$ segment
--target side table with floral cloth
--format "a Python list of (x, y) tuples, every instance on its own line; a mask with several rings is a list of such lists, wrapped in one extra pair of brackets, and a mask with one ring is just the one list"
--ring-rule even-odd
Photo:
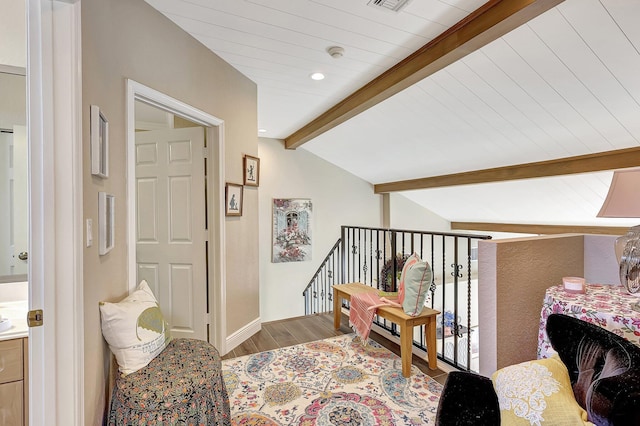
[(622, 286), (595, 284), (587, 284), (585, 294), (579, 294), (569, 293), (564, 290), (563, 285), (554, 286), (547, 289), (545, 295), (540, 319), (537, 355), (538, 359), (547, 358), (555, 353), (550, 344), (546, 331), (546, 324), (548, 316), (553, 313), (565, 314), (597, 325), (610, 331), (640, 346), (640, 313), (631, 309), (631, 305), (638, 302), (640, 298), (629, 294)]
[(107, 425), (111, 426), (120, 425), (231, 425), (229, 401), (222, 374), (219, 352), (207, 342), (193, 339), (173, 339), (164, 350), (145, 367), (131, 374), (116, 378)]

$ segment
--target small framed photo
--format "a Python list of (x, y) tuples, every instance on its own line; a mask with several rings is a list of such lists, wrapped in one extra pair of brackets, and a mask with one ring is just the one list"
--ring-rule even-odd
[(225, 216), (242, 216), (243, 200), (243, 186), (241, 185), (230, 183), (226, 183), (225, 196)]
[(91, 150), (91, 174), (104, 178), (108, 178), (108, 148), (109, 144), (108, 137), (108, 122), (98, 106), (91, 104), (90, 111), (90, 128)]
[(259, 186), (260, 163), (260, 159), (256, 157), (245, 155), (243, 160), (244, 170), (244, 186)]
[(99, 255), (105, 255), (114, 247), (115, 239), (115, 196), (104, 192), (98, 192), (98, 214), (99, 236)]

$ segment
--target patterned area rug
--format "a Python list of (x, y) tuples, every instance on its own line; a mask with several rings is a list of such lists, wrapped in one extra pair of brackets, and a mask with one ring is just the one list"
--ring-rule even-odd
[(230, 400), (233, 425), (339, 425), (343, 426), (368, 425), (431, 425), (435, 423), (435, 415), (442, 386), (412, 365), (412, 377), (407, 379), (402, 376), (400, 358), (372, 340), (365, 348), (353, 333), (328, 339), (223, 361), (223, 374)]

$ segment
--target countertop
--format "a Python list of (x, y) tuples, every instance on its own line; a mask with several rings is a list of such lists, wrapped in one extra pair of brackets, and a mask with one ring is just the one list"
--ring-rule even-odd
[(27, 317), (28, 307), (28, 301), (22, 301), (0, 302), (0, 316), (3, 318), (9, 318), (11, 321), (11, 328), (0, 333), (0, 341), (19, 338), (28, 337)]

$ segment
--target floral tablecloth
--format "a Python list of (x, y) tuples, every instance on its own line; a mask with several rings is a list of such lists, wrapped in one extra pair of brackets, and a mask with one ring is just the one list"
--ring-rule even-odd
[(164, 350), (146, 366), (131, 374), (117, 378), (114, 386), (107, 424), (111, 426), (130, 425), (143, 426), (231, 425), (229, 398), (222, 375), (220, 355), (216, 348), (204, 341), (184, 338), (179, 338), (171, 341)]
[(640, 302), (640, 298), (629, 294), (622, 286), (617, 286), (597, 284), (586, 284), (586, 294), (572, 294), (565, 291), (562, 285), (551, 287), (546, 290), (540, 318), (538, 341), (538, 359), (547, 358), (555, 353), (549, 342), (546, 330), (547, 317), (552, 313), (562, 313), (595, 324), (615, 333), (640, 346), (640, 313), (631, 309), (631, 305)]

